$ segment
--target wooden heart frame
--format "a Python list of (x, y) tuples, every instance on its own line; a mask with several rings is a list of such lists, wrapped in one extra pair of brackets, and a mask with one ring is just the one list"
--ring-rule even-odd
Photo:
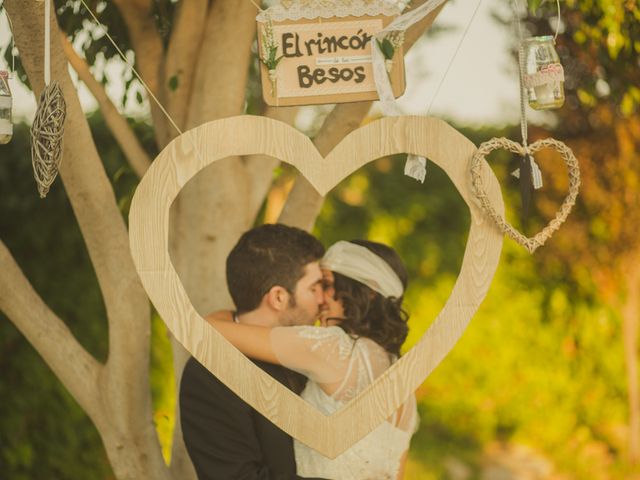
[[(284, 123), (263, 117), (239, 116), (206, 123), (187, 132), (172, 141), (157, 157), (140, 183), (133, 198), (129, 218), (130, 245), (135, 265), (149, 297), (172, 333), (192, 355), (245, 401), (284, 431), (328, 457), (334, 458), (362, 438), (388, 417), (415, 391), (458, 341), (486, 294), (498, 264), (502, 247), (503, 235), (481, 208), (471, 190), (469, 171), (471, 160), (476, 148), (472, 142), (442, 120), (426, 117), (401, 116), (378, 119), (351, 133), (323, 159), (308, 137)], [(330, 416), (325, 415), (293, 393), (252, 363), (201, 317), (191, 303), (170, 259), (168, 246), (170, 206), (184, 185), (201, 170), (214, 162), (229, 156), (264, 154), (294, 165), (322, 196), (356, 170), (375, 159), (401, 153), (411, 153), (429, 158), (446, 172), (469, 207), (471, 215), (470, 230), (459, 276), (443, 309), (417, 344), (371, 385), (341, 409)], [(498, 182), (490, 168), (482, 173), (486, 192), (495, 208), (504, 213), (504, 207)]]

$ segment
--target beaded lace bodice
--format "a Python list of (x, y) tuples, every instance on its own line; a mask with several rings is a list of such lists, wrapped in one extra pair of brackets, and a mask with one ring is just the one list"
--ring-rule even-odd
[[(309, 381), (301, 397), (328, 416), (336, 411), (362, 391), (390, 366), (394, 359), (379, 345), (367, 338), (353, 338), (339, 327), (301, 327), (276, 327), (272, 332), (272, 342), (274, 350), (283, 365), (308, 377)], [(294, 441), (297, 471), (300, 476), (347, 480), (384, 479), (396, 480), (402, 454), (408, 450), (410, 440), (418, 421), (415, 398), (413, 394), (394, 415), (338, 457), (330, 459), (298, 441)]]

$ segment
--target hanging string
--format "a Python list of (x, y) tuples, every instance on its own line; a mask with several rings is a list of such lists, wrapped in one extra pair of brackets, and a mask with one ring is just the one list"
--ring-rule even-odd
[(180, 135), (183, 133), (171, 116), (153, 93), (146, 83), (131, 64), (129, 62), (124, 54), (109, 34), (106, 27), (100, 22), (86, 3), (85, 0), (80, 0), (96, 23), (101, 27), (102, 31), (117, 51), (122, 59), (131, 69), (134, 74), (141, 83), (147, 92), (155, 102), (159, 108)]
[(51, 0), (44, 0), (44, 81), (45, 85), (39, 97), (35, 114), (30, 131), (31, 155), (34, 177), (41, 198), (45, 198), (57, 176), (61, 165), (63, 150), (64, 128), (66, 116), (66, 104), (62, 89), (57, 81), (51, 79), (51, 34), (50, 30), (51, 16)]
[(520, 101), (520, 127), (522, 140), (522, 144), (524, 151), (524, 162), (528, 159), (527, 164), (522, 163), (523, 166), (522, 173), (520, 167), (511, 173), (517, 178), (522, 174), (531, 178), (531, 183), (535, 189), (540, 189), (543, 185), (541, 172), (532, 155), (530, 155), (528, 147), (528, 127), (527, 114), (526, 91), (524, 82), (525, 72), (525, 60), (524, 37), (520, 19), (520, 6), (518, 0), (513, 0), (514, 20), (516, 26), (519, 45), (518, 50), (519, 93)]
[(561, 20), (561, 13), (560, 0), (556, 0), (557, 6), (557, 14), (556, 27), (554, 37), (554, 44), (557, 39), (559, 32)]
[(527, 127), (526, 104), (526, 93), (524, 85), (524, 46), (523, 42), (524, 40), (522, 28), (520, 20), (520, 6), (518, 0), (513, 0), (514, 12), (514, 20), (516, 25), (519, 45), (518, 52), (518, 63), (520, 95), (520, 121), (522, 141), (525, 153), (528, 154), (528, 136)]
[(426, 114), (429, 115), (432, 107), (437, 96), (447, 76), (452, 65), (453, 64), (464, 41), (480, 7), (483, 1), (484, 0), (479, 0), (476, 6), (472, 15), (469, 20), (459, 41), (453, 55), (450, 60), (446, 68), (444, 73), (441, 78), (433, 96), (432, 97), (427, 110)]
[(264, 10), (253, 0), (249, 0), (259, 11), (263, 12)]
[(45, 6), (44, 19), (45, 23), (44, 34), (44, 76), (45, 86), (49, 85), (51, 80), (50, 53), (50, 0), (45, 0)]

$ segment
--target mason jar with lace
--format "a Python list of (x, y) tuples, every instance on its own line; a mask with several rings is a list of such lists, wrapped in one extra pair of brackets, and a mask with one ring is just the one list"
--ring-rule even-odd
[(522, 42), (523, 70), (523, 79), (529, 105), (533, 108), (538, 110), (553, 109), (561, 107), (565, 101), (564, 90), (564, 71), (554, 45), (555, 41), (553, 36), (538, 36), (526, 39)]
[(6, 144), (11, 140), (13, 132), (12, 115), (11, 113), (12, 109), (12, 98), (9, 86), (8, 79), (9, 76), (7, 71), (0, 71), (0, 144)]

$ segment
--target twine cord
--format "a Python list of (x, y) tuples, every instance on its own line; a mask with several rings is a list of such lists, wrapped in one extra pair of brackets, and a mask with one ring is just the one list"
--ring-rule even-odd
[(556, 27), (554, 37), (554, 44), (557, 39), (559, 32), (560, 25), (561, 21), (561, 13), (560, 0), (556, 0), (557, 8), (557, 16)]
[(44, 76), (45, 86), (49, 86), (51, 79), (50, 54), (50, 12), (51, 0), (45, 0), (45, 4), (44, 19), (45, 23), (44, 28)]
[[(513, 0), (512, 4), (514, 12), (514, 22), (516, 26), (519, 44), (518, 55), (519, 71), (520, 93), (520, 116), (522, 141), (524, 148), (525, 154), (528, 154), (528, 134), (526, 108), (526, 91), (524, 83), (525, 71), (525, 54), (523, 42), (524, 38), (520, 18), (520, 5), (518, 0)], [(554, 45), (559, 33), (561, 18), (561, 9), (559, 0), (556, 0), (557, 8), (557, 19), (554, 37)]]
[(150, 96), (155, 102), (166, 117), (179, 134), (182, 135), (183, 131), (179, 128), (174, 120), (161, 103), (156, 97), (146, 83), (138, 73), (132, 64), (130, 64), (123, 52), (121, 50), (109, 34), (106, 27), (100, 22), (86, 3), (85, 0), (81, 0), (81, 2), (93, 19), (100, 27), (105, 35), (117, 51), (124, 62), (129, 66), (136, 77), (141, 83)]
[(520, 18), (520, 6), (518, 0), (513, 0), (514, 20), (517, 30), (517, 35), (519, 44), (518, 53), (519, 86), (520, 92), (520, 127), (525, 156), (529, 154), (527, 145), (528, 137), (527, 125), (526, 106), (525, 97), (526, 99), (526, 93), (524, 85), (524, 68), (525, 55), (523, 41), (524, 40)]
[(448, 74), (450, 69), (456, 58), (465, 39), (481, 5), (484, 0), (479, 0), (468, 22), (452, 56), (446, 68), (444, 73), (441, 78), (433, 96), (432, 97), (427, 109), (426, 115), (429, 115), (432, 107)]
[(259, 11), (263, 12), (264, 10), (253, 0), (249, 0)]

